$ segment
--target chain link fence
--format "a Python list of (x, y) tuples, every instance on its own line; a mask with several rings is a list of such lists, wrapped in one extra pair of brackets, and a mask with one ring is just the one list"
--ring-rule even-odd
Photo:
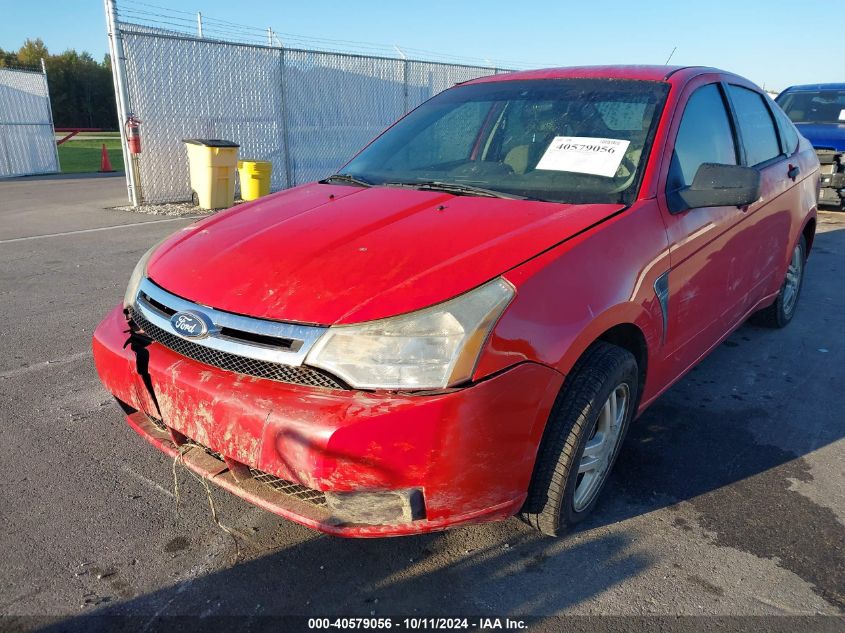
[(256, 45), (193, 37), (144, 25), (116, 21), (114, 29), (121, 41), (127, 98), (122, 119), (130, 112), (141, 120), (142, 153), (135, 158), (137, 200), (146, 204), (185, 201), (191, 198), (184, 138), (220, 138), (240, 143), (240, 156), (273, 162), (272, 191), (319, 179), (333, 173), (369, 141), (406, 112), (452, 84), (507, 70), (493, 68)]
[(59, 166), (48, 89), (46, 72), (13, 69), (0, 67), (0, 177), (42, 174), (59, 172)]

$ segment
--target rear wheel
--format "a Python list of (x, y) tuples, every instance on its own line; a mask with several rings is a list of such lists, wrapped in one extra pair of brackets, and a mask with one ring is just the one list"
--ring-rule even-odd
[(754, 322), (765, 327), (782, 328), (789, 324), (794, 316), (803, 281), (806, 261), (806, 239), (802, 236), (793, 251), (783, 284), (779, 293), (773, 304), (765, 308), (754, 315)]
[(636, 361), (630, 352), (608, 343), (600, 342), (590, 347), (571, 372), (550, 416), (537, 459), (528, 497), (522, 511), (522, 518), (545, 535), (556, 536), (587, 517), (594, 507), (615, 461), (633, 414), (638, 395), (638, 370)]

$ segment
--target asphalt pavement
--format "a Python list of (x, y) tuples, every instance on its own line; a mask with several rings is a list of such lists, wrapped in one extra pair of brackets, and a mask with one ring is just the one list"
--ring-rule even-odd
[[(596, 615), (842, 616), (845, 611), (845, 410), (842, 381), (845, 364), (845, 213), (822, 213), (797, 314), (791, 326), (778, 332), (745, 325), (653, 406), (632, 428), (596, 514), (580, 530), (558, 540), (541, 537), (516, 519), (422, 536), (377, 540), (348, 540), (322, 536), (212, 488), (211, 496), (224, 530), (213, 521), (204, 487), (179, 468), (179, 504), (174, 493), (174, 464), (133, 433), (97, 379), (90, 355), (90, 338), (97, 323), (120, 299), (135, 262), (151, 244), (190, 222), (109, 209), (126, 203), (125, 182), (121, 177), (0, 180), (0, 459), (4, 479), (0, 488), (0, 553), (0, 626), (26, 622), (9, 616), (51, 616), (62, 622), (60, 630), (91, 628), (93, 614), (131, 615), (140, 627), (166, 615), (239, 616), (242, 624), (265, 615), (415, 616)], [(842, 619), (817, 620), (838, 627)]]

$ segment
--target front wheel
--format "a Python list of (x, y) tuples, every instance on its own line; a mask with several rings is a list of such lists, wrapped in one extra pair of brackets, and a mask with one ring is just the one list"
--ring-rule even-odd
[(779, 293), (773, 304), (755, 314), (753, 321), (760, 325), (775, 328), (782, 328), (789, 324), (794, 316), (803, 281), (806, 261), (806, 239), (802, 236), (793, 251), (783, 284)]
[(557, 536), (589, 515), (595, 505), (615, 461), (633, 415), (638, 398), (639, 376), (636, 360), (631, 353), (617, 346), (599, 342), (590, 347), (571, 372), (551, 413), (538, 455), (527, 500), (520, 514), (524, 520), (546, 535)]

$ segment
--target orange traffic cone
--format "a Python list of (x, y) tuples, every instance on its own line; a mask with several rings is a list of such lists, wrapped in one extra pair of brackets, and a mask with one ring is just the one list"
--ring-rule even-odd
[(104, 142), (102, 145), (101, 159), (101, 163), (100, 172), (113, 172), (114, 170), (111, 165), (107, 149)]

